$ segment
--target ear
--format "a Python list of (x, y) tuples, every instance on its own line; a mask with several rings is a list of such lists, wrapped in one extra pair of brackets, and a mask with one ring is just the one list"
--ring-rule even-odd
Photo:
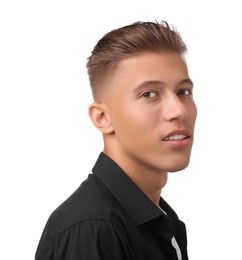
[(88, 113), (89, 111), (89, 116), (92, 122), (96, 128), (100, 130), (103, 134), (110, 134), (114, 132), (114, 130), (111, 124), (111, 122), (108, 111), (103, 103), (94, 103), (90, 105), (89, 108)]

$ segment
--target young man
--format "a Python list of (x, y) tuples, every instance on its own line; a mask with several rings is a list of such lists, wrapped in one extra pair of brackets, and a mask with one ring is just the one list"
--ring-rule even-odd
[(161, 196), (161, 192), (166, 183), (168, 172), (175, 172), (184, 169), (189, 163), (192, 146), (196, 116), (196, 108), (192, 95), (193, 84), (189, 76), (187, 67), (184, 57), (186, 47), (179, 34), (166, 23), (139, 22), (114, 30), (106, 34), (97, 44), (88, 60), (87, 65), (94, 101), (89, 108), (89, 114), (93, 124), (103, 133), (104, 149), (93, 168), (93, 172), (70, 197), (51, 214), (43, 233), (36, 254), (36, 260), (166, 260), (187, 260), (187, 240), (185, 226), (173, 210)]

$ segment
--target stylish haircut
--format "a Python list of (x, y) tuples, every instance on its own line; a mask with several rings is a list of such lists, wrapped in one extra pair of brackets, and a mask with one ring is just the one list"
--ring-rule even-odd
[(172, 27), (170, 27), (166, 21), (158, 22), (143, 22), (139, 21), (134, 23), (111, 31), (104, 35), (98, 42), (94, 48), (90, 56), (87, 60), (87, 66), (90, 84), (94, 98), (98, 96), (98, 94), (102, 92), (106, 81), (113, 73), (123, 59), (149, 52), (156, 53), (176, 53), (182, 56), (186, 53), (187, 49), (179, 33)]

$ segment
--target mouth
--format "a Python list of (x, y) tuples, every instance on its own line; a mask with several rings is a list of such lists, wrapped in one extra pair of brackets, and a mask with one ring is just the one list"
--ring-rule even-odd
[(182, 134), (178, 134), (174, 135), (167, 137), (162, 140), (166, 141), (181, 141), (185, 139), (190, 138), (190, 136)]
[(191, 143), (191, 131), (187, 129), (182, 129), (184, 130), (175, 130), (171, 132), (165, 137), (161, 140), (163, 141), (167, 143), (167, 144), (173, 148), (181, 148), (185, 147), (189, 144)]

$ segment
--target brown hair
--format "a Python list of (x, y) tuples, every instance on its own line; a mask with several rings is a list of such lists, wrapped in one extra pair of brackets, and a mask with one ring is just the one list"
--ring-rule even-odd
[(97, 43), (88, 59), (87, 66), (90, 83), (94, 99), (103, 88), (102, 86), (105, 81), (117, 67), (120, 62), (125, 58), (140, 54), (145, 52), (166, 53), (177, 53), (180, 55), (184, 55), (187, 50), (186, 46), (178, 32), (174, 28), (169, 26), (167, 22), (140, 22), (140, 21), (111, 31), (103, 36)]

